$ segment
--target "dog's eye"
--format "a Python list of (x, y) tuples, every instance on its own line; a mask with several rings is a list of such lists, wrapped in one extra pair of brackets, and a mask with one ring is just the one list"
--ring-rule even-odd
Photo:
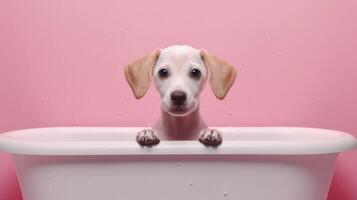
[(167, 69), (160, 69), (158, 72), (159, 77), (162, 78), (167, 78), (169, 74)]
[(195, 68), (194, 67), (191, 71), (190, 76), (196, 79), (199, 79), (201, 76), (201, 71)]

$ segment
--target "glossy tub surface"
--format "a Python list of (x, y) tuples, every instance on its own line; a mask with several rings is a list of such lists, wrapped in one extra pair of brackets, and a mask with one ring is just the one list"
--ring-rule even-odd
[(52, 128), (29, 129), (7, 132), (0, 135), (0, 150), (13, 154), (22, 193), (25, 200), (76, 200), (119, 199), (128, 200), (151, 199), (164, 200), (199, 199), (212, 200), (223, 199), (268, 200), (322, 200), (326, 198), (338, 153), (356, 148), (357, 144), (355, 137), (343, 132), (323, 129), (283, 127), (252, 127), (246, 128), (224, 127), (217, 127), (223, 134), (223, 144), (217, 148), (209, 148), (205, 147), (197, 141), (161, 141), (159, 145), (152, 148), (142, 148), (134, 141), (136, 133), (141, 127), (136, 128), (64, 127)]

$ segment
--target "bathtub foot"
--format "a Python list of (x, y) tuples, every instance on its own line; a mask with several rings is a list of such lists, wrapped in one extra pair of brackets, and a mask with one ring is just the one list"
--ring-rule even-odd
[(141, 130), (137, 135), (136, 139), (138, 143), (142, 146), (150, 146), (157, 145), (160, 141), (157, 137), (155, 133), (152, 129), (143, 129), (145, 130)]
[(214, 129), (204, 129), (206, 130), (202, 130), (199, 137), (199, 141), (206, 146), (217, 146), (221, 144), (222, 142), (222, 136), (220, 132), (218, 130)]

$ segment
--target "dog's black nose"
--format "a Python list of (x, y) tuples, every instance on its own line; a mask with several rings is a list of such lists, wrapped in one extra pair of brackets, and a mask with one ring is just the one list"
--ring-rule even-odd
[(186, 93), (182, 91), (175, 91), (173, 92), (172, 92), (170, 96), (171, 96), (171, 100), (173, 103), (174, 104), (178, 106), (184, 104), (185, 101), (187, 97)]

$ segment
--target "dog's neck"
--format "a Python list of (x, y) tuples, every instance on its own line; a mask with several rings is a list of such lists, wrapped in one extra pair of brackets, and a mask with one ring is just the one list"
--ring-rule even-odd
[(186, 115), (182, 116), (174, 116), (163, 110), (161, 110), (161, 117), (158, 123), (153, 127), (158, 133), (159, 138), (165, 140), (195, 140), (198, 138), (199, 132), (203, 129), (207, 128), (206, 124), (202, 120), (200, 116), (199, 108), (198, 108)]

